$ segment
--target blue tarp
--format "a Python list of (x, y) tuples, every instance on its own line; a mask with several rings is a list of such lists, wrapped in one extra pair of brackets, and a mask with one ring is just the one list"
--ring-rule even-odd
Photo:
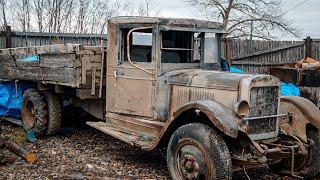
[[(286, 84), (288, 83), (281, 82), (281, 86), (280, 91), (281, 96), (301, 96), (301, 92), (298, 86), (295, 85), (291, 83)], [(245, 71), (242, 70), (234, 67), (230, 67), (230, 70), (229, 71), (234, 73), (245, 74)]]
[(295, 85), (291, 83), (287, 83), (289, 84), (282, 82), (281, 83), (281, 96), (300, 96), (301, 94), (299, 87), (298, 87)]
[(1, 82), (0, 85), (0, 115), (1, 117), (5, 116), (9, 116), (20, 119), (21, 117), (21, 108), (24, 90), (28, 88), (28, 86), (21, 83), (17, 83), (17, 90), (14, 82)]
[(35, 55), (26, 55), (22, 57), (22, 61), (26, 62), (30, 62), (39, 61), (39, 57)]
[(230, 72), (235, 73), (241, 74), (245, 74), (245, 71), (242, 70), (234, 67), (230, 67)]

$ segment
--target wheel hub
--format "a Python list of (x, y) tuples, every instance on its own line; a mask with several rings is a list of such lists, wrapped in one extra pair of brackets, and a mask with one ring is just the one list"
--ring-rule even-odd
[(208, 179), (208, 175), (210, 174), (211, 166), (209, 162), (208, 161), (206, 154), (201, 147), (194, 143), (189, 141), (185, 141), (187, 142), (182, 143), (178, 146), (178, 150), (176, 155), (177, 169), (179, 171), (182, 178), (191, 180), (194, 179)]
[(182, 161), (181, 166), (183, 167), (180, 167), (182, 171), (187, 179), (194, 179), (198, 177), (199, 171), (199, 164), (196, 159), (193, 155), (185, 154), (183, 158), (182, 156)]
[(31, 129), (34, 125), (36, 120), (35, 113), (35, 108), (33, 104), (29, 99), (24, 106), (22, 110), (23, 117), (23, 121), (25, 129), (27, 130)]

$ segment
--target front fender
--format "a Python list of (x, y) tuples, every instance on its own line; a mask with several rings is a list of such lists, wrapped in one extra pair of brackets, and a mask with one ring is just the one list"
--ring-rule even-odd
[(226, 107), (216, 102), (208, 100), (200, 100), (196, 101), (190, 102), (181, 107), (176, 111), (173, 114), (174, 118), (176, 118), (184, 112), (191, 109), (197, 109), (199, 110), (207, 116), (215, 127), (219, 129), (220, 131), (229, 136), (235, 138), (238, 136), (238, 123), (240, 120), (235, 114), (235, 113), (231, 111)]
[(301, 139), (306, 142), (307, 142), (306, 128), (307, 124), (310, 124), (317, 128), (320, 128), (320, 112), (316, 106), (310, 101), (304, 98), (300, 97), (293, 97), (295, 96), (289, 97), (281, 97), (280, 112), (283, 114), (289, 113), (289, 119), (284, 119), (280, 121), (280, 129), (284, 130), (287, 133), (298, 136)]

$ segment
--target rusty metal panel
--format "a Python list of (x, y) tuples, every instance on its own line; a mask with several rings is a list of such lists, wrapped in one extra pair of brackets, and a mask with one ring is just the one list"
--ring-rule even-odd
[(171, 101), (171, 109), (172, 107), (171, 113), (174, 112), (181, 107), (187, 103), (192, 101), (201, 100), (209, 100), (217, 102), (219, 102), (223, 105), (230, 108), (233, 108), (233, 103), (234, 105), (237, 101), (237, 91), (232, 91), (213, 89), (201, 88), (182, 86), (173, 86), (172, 90)]
[(316, 104), (320, 103), (320, 87), (307, 87), (301, 86), (299, 87), (301, 91), (301, 96), (306, 98), (313, 102), (315, 104)]
[(111, 49), (114, 51), (108, 51), (107, 55), (106, 80), (108, 82), (108, 86), (106, 86), (106, 111), (109, 112), (111, 111), (116, 112), (115, 105), (115, 99), (116, 85), (115, 87), (116, 81), (115, 74), (116, 70), (115, 66), (119, 63), (117, 62), (119, 58), (118, 48), (120, 44), (120, 40), (119, 39), (120, 33), (118, 33), (117, 29), (114, 24), (110, 23), (108, 25), (108, 37), (109, 41), (107, 42), (107, 46), (109, 50)]
[(203, 100), (203, 99), (208, 100), (212, 100), (213, 102), (214, 98), (214, 93), (211, 91), (207, 89), (191, 89), (190, 94), (190, 101)]
[(280, 110), (281, 113), (288, 113), (291, 119), (288, 119), (280, 121), (280, 128), (284, 130), (287, 133), (298, 136), (301, 139), (306, 142), (307, 142), (306, 125), (309, 123), (318, 128), (320, 128), (320, 112), (318, 108), (308, 100), (304, 98), (300, 97), (293, 97), (287, 96), (289, 97), (281, 97), (281, 101)]
[(301, 69), (295, 68), (281, 67), (278, 67), (274, 68), (270, 68), (269, 70), (269, 74), (270, 74), (277, 77), (282, 81), (283, 81), (287, 83), (291, 83), (296, 84), (300, 86), (317, 87), (319, 87), (320, 85), (320, 70), (312, 69)]
[(171, 104), (172, 112), (174, 112), (178, 110), (178, 109), (189, 101), (189, 87), (177, 86), (173, 86), (172, 91), (171, 100)]
[(270, 68), (268, 71), (269, 74), (274, 76), (278, 78), (282, 81), (288, 83), (297, 83), (298, 79), (298, 73), (295, 69), (291, 68), (277, 67), (273, 68)]
[(115, 106), (116, 112), (129, 114), (134, 115), (142, 116), (153, 117), (153, 102), (154, 90), (154, 86), (152, 81), (148, 81), (136, 79), (130, 79), (130, 80), (123, 78), (118, 78), (116, 81), (115, 102)]

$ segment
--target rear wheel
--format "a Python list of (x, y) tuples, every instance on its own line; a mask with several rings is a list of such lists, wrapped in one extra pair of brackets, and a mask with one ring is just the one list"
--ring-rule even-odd
[(25, 131), (32, 131), (37, 135), (41, 135), (45, 134), (47, 123), (47, 117), (48, 113), (47, 112), (46, 101), (43, 95), (42, 95), (35, 89), (27, 89), (24, 93), (23, 97), (22, 108), (22, 121)]
[(45, 92), (43, 93), (46, 100), (48, 112), (48, 122), (46, 130), (46, 135), (52, 135), (56, 133), (60, 128), (61, 124), (61, 107), (59, 98), (54, 94), (50, 92)]
[(167, 160), (169, 172), (170, 176), (174, 179), (205, 179), (209, 180), (214, 179), (232, 179), (232, 164), (230, 155), (226, 144), (222, 138), (215, 130), (208, 126), (198, 123), (192, 123), (183, 126), (176, 130), (170, 139), (167, 151)]

